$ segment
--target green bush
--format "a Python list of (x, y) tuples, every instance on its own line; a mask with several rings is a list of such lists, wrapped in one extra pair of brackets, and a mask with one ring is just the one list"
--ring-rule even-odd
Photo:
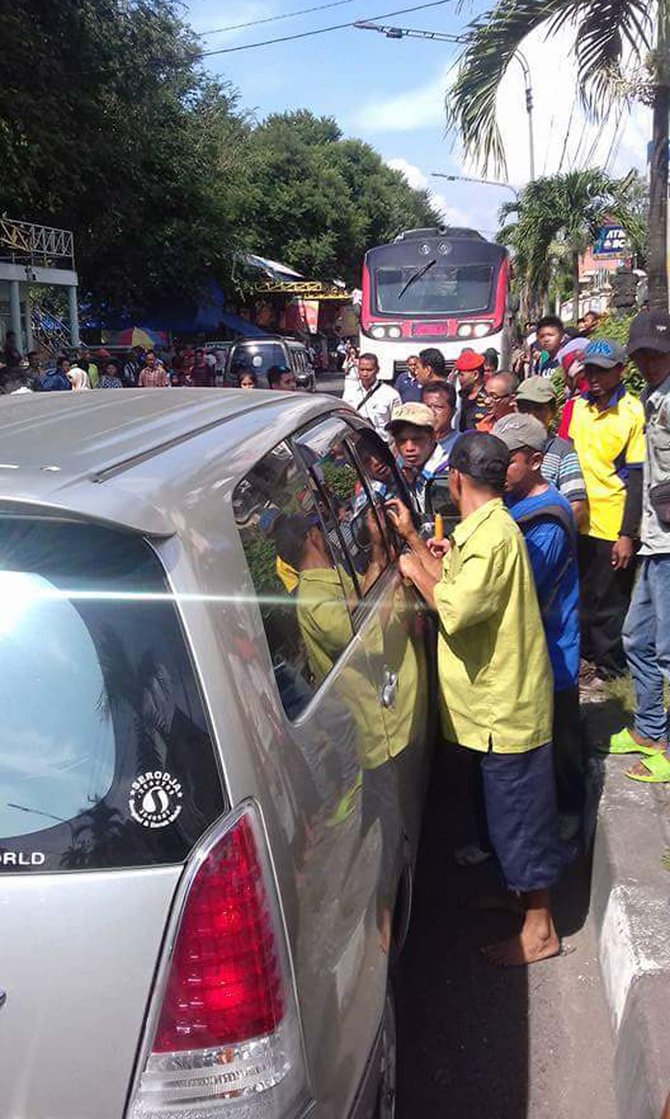
[[(622, 316), (609, 314), (601, 319), (593, 335), (594, 338), (605, 338), (617, 341), (625, 346), (628, 340), (630, 325), (633, 315)], [(645, 385), (645, 381), (635, 365), (630, 360), (627, 364), (623, 379), (626, 386), (632, 394), (639, 396)]]

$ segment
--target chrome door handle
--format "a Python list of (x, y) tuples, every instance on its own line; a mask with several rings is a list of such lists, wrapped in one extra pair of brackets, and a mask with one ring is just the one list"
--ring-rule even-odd
[(396, 673), (386, 668), (384, 671), (383, 683), (380, 692), (380, 699), (381, 703), (384, 708), (390, 708), (394, 706), (396, 701), (397, 696), (398, 678)]

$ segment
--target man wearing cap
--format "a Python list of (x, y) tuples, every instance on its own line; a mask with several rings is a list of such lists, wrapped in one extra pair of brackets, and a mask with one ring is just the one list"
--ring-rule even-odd
[(552, 752), (552, 677), (530, 563), (521, 535), (502, 502), (510, 454), (502, 441), (489, 434), (470, 431), (459, 438), (450, 454), (449, 491), (463, 518), (453, 533), (444, 560), (433, 557), (397, 500), (390, 503), (389, 513), (412, 550), (399, 558), (400, 572), (414, 583), (439, 620), (438, 661), (442, 725), (445, 740), (479, 753), (488, 831), (508, 889), (519, 894), (524, 910), (523, 927), (517, 936), (483, 950), (490, 962), (503, 966), (525, 965), (556, 955), (561, 948), (550, 910), (550, 888), (558, 880), (565, 855), (559, 840)]
[(396, 408), (387, 427), (397, 449), (399, 466), (407, 484), (415, 510), (422, 515), (426, 510), (426, 484), (437, 474), (446, 473), (448, 457), (437, 442), (435, 434), (435, 418), (432, 408), (422, 403), (409, 403)]
[(396, 390), (379, 379), (378, 359), (375, 354), (364, 353), (359, 356), (357, 376), (347, 378), (343, 394), (343, 401), (350, 405), (362, 416), (369, 421), (383, 440), (389, 442), (387, 427), (393, 412), (401, 403), (401, 398)]
[(670, 716), (664, 709), (663, 682), (670, 680), (670, 315), (663, 310), (639, 313), (631, 323), (628, 352), (647, 382), (642, 398), (646, 421), (647, 452), (644, 467), (640, 559), (638, 576), (624, 627), (623, 639), (627, 662), (635, 688), (636, 705), (633, 730), (625, 729), (612, 737), (609, 748), (612, 753), (640, 753), (645, 756), (626, 774), (633, 779), (645, 782), (670, 782)]
[(535, 376), (523, 381), (516, 393), (516, 404), (518, 413), (532, 415), (544, 425), (546, 438), (542, 463), (542, 474), (545, 480), (556, 488), (563, 497), (570, 503), (576, 524), (580, 524), (586, 512), (586, 490), (583, 475), (577, 454), (571, 441), (548, 433), (552, 430), (557, 410), (557, 393), (550, 379)]
[(634, 571), (634, 543), (639, 533), (642, 489), (642, 468), (645, 456), (644, 411), (641, 402), (627, 391), (622, 379), (627, 359), (626, 352), (618, 342), (604, 338), (590, 342), (584, 351), (585, 373), (589, 386), (588, 393), (576, 401), (569, 430), (584, 476), (589, 510), (580, 527), (579, 554), (582, 603), (582, 656), (594, 666), (592, 670), (601, 680), (622, 676), (626, 667), (621, 635), (631, 593)]
[(506, 481), (506, 506), (524, 534), (533, 573), (553, 673), (554, 699), (553, 745), (558, 807), (561, 815), (561, 835), (564, 840), (572, 840), (580, 829), (585, 800), (584, 769), (581, 748), (579, 697), (580, 640), (579, 585), (576, 542), (577, 532), (569, 502), (543, 478), (542, 466), (546, 435), (544, 425), (532, 415), (509, 415), (497, 423), (492, 432), (508, 446), (510, 458)]
[(459, 426), (461, 432), (475, 429), (480, 422), (485, 419), (488, 409), (488, 402), (484, 385), (484, 357), (471, 350), (464, 350), (455, 361), (455, 369), (457, 373), (459, 384), (459, 392), (461, 404)]

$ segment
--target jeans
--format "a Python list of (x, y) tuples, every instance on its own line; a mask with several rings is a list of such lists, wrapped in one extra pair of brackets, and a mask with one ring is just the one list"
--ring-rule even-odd
[(636, 697), (635, 730), (640, 736), (656, 741), (667, 740), (670, 729), (669, 714), (664, 710), (663, 693), (664, 677), (670, 681), (670, 554), (642, 557), (637, 580), (624, 626), (623, 641), (628, 665), (633, 681)]

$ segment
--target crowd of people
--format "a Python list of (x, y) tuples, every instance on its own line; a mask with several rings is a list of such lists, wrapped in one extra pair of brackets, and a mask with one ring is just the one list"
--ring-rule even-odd
[[(633, 320), (626, 349), (614, 339), (580, 335), (577, 346), (554, 316), (537, 324), (537, 345), (523, 379), (499, 369), (493, 355), (464, 350), (448, 373), (442, 353), (432, 347), (412, 356), (393, 387), (381, 381), (375, 355), (363, 353), (345, 381), (344, 397), (390, 445), (407, 485), (414, 516), (393, 495), (387, 506), (406, 548), (399, 561), (403, 576), (412, 581), (439, 618), (439, 670), (444, 738), (480, 753), (478, 835), (456, 855), (469, 866), (496, 855), (508, 890), (525, 915), (521, 935), (489, 950), (491, 962), (510, 967), (556, 955), (561, 950), (552, 918), (549, 891), (580, 846), (586, 797), (585, 767), (579, 701), (603, 697), (606, 682), (630, 673), (636, 702), (633, 725), (619, 730), (602, 747), (603, 753), (640, 755), (625, 773), (638, 782), (670, 782), (669, 723), (664, 704), (664, 680), (670, 680), (670, 315), (644, 311)], [(416, 525), (427, 513), (428, 482), (443, 477), (460, 518), (448, 539), (426, 538)], [(648, 384), (640, 399), (627, 389), (623, 377), (631, 360)]]

